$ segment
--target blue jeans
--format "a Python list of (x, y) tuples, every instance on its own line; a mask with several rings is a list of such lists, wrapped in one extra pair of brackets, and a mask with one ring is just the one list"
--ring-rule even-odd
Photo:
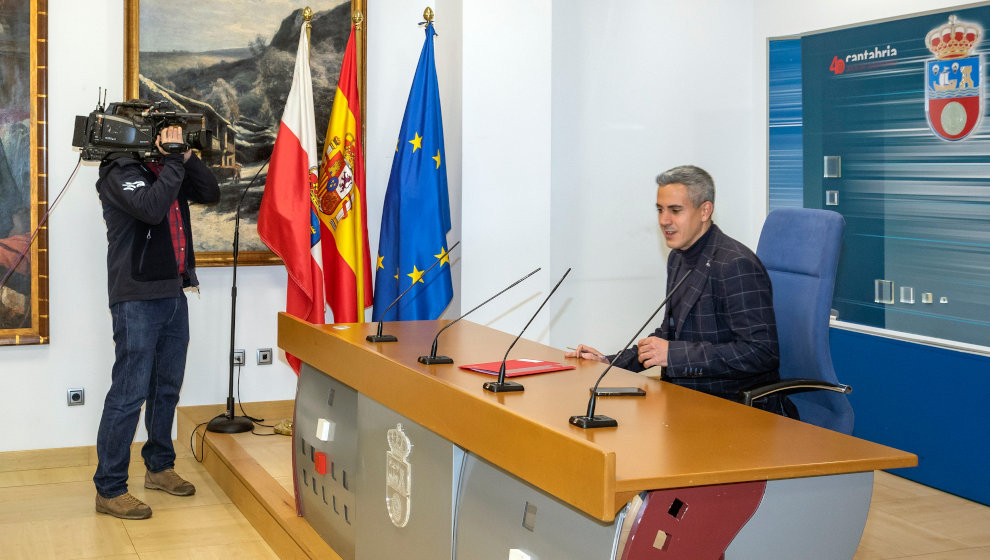
[(120, 302), (111, 306), (115, 355), (111, 385), (106, 397), (97, 438), (98, 464), (94, 481), (98, 493), (107, 499), (126, 493), (131, 444), (134, 438), (142, 404), (145, 404), (145, 423), (149, 438), (141, 450), (148, 471), (157, 472), (174, 467), (175, 454), (171, 435), (174, 413), (183, 379), (189, 338), (188, 311), (185, 293), (175, 297), (143, 301)]

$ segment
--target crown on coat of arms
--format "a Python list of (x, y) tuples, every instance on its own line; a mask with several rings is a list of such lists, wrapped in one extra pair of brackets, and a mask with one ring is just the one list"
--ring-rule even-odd
[(409, 454), (411, 450), (411, 442), (404, 432), (401, 423), (394, 428), (388, 430), (386, 435), (389, 448), (389, 452), (401, 459), (405, 459)]
[(956, 15), (951, 15), (947, 23), (938, 26), (930, 31), (926, 36), (925, 42), (927, 47), (940, 60), (954, 59), (968, 56), (975, 45), (981, 39), (982, 30), (978, 24), (957, 21)]

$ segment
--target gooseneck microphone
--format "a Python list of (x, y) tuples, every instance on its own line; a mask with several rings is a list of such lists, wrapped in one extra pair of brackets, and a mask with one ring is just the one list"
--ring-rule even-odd
[[(586, 416), (570, 416), (569, 423), (583, 429), (606, 427), (616, 427), (619, 423), (614, 419), (604, 415), (596, 415), (595, 410), (599, 384), (614, 364), (614, 359), (608, 365), (599, 377), (591, 391)], [(643, 330), (652, 322), (655, 317), (677, 291), (691, 272), (689, 269), (675, 285), (648, 319), (634, 334), (632, 338), (627, 344), (616, 356), (620, 355), (629, 348)]]
[(569, 267), (548, 295), (540, 306), (514, 340), (510, 345), (506, 352), (500, 365), (498, 380), (497, 382), (487, 382), (483, 384), (483, 388), (488, 391), (497, 393), (502, 392), (515, 392), (524, 390), (524, 386), (518, 383), (505, 380), (506, 361), (509, 353), (516, 343), (550, 298), (559, 287), (571, 270)]
[(427, 356), (419, 356), (418, 362), (429, 365), (436, 364), (452, 364), (453, 360), (447, 356), (437, 356), (438, 338), (442, 332), (477, 309), (486, 304), (539, 271), (541, 266), (516, 281), (448, 324), (439, 330), (432, 343), (430, 354)]
[[(389, 305), (382, 314), (381, 318), (378, 323), (376, 335), (370, 335), (366, 336), (366, 340), (370, 342), (396, 342), (398, 338), (393, 335), (382, 335), (384, 318), (394, 305), (408, 292), (418, 283), (415, 281), (401, 293)], [(432, 269), (445, 260), (451, 251), (459, 245), (460, 240), (440, 255), (434, 263), (423, 272), (421, 278), (426, 276)]]

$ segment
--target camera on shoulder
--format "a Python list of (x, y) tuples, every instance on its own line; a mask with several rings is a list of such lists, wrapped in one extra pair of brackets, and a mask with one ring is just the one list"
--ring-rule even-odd
[(155, 145), (160, 131), (170, 126), (182, 127), (182, 143), (166, 143), (161, 146), (169, 153), (182, 153), (189, 149), (198, 150), (204, 159), (211, 158), (215, 143), (212, 131), (203, 127), (204, 114), (180, 112), (168, 109), (164, 102), (153, 102), (145, 100), (132, 100), (110, 104), (104, 108), (102, 103), (87, 116), (76, 116), (72, 147), (80, 148), (83, 161), (101, 161), (113, 154), (132, 154), (139, 159), (148, 160), (160, 159), (163, 155)]

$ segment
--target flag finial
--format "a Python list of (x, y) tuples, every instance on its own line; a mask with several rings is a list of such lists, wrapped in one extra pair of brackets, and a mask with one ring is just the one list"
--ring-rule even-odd
[(426, 22), (432, 22), (434, 18), (434, 13), (431, 7), (427, 6), (424, 11), (423, 16)]
[(307, 6), (308, 7), (305, 7), (302, 13), (303, 20), (306, 22), (311, 22), (313, 18), (313, 11), (311, 7)]
[(355, 11), (352, 16), (352, 21), (357, 29), (361, 29), (364, 18), (363, 14), (359, 11)]

